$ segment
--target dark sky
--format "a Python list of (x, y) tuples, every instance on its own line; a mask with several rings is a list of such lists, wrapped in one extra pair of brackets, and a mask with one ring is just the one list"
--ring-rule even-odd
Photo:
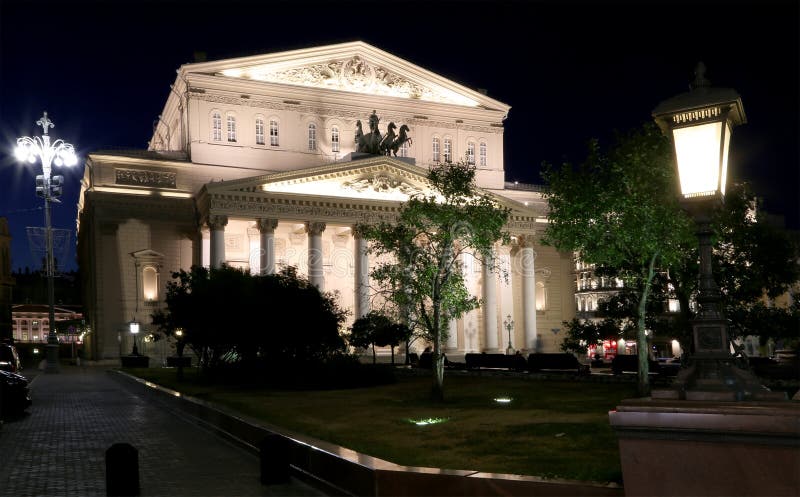
[[(35, 122), (45, 109), (56, 126), (50, 134), (74, 144), (83, 159), (90, 151), (108, 147), (145, 148), (179, 66), (192, 60), (195, 51), (205, 51), (209, 60), (259, 54), (360, 39), (471, 88), (486, 88), (490, 96), (512, 106), (505, 124), (505, 179), (537, 183), (541, 162), (581, 161), (589, 138), (609, 139), (614, 129), (627, 130), (650, 120), (650, 112), (660, 101), (687, 90), (696, 62), (705, 61), (712, 85), (735, 88), (741, 95), (749, 122), (733, 132), (730, 173), (732, 181), (750, 180), (770, 211), (786, 216), (787, 226), (798, 229), (800, 178), (798, 142), (800, 40), (797, 1), (614, 2), (460, 1), (455, 2), (377, 1), (181, 1), (47, 2), (1, 0), (0, 13), (0, 216), (8, 216), (14, 238), (12, 253), (14, 267), (35, 266), (24, 228), (45, 224), (41, 201), (34, 194), (34, 177), (41, 169), (17, 164), (12, 153), (16, 137), (41, 134)], [(83, 160), (78, 167), (64, 173), (67, 179), (63, 203), (55, 207), (54, 227), (73, 230)]]

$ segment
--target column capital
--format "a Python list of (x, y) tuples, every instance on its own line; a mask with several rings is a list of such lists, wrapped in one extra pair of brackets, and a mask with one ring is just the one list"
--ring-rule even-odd
[(352, 235), (354, 238), (358, 238), (360, 239), (364, 238), (364, 234), (366, 230), (366, 226), (362, 225), (358, 224), (360, 225), (352, 225), (351, 228)]
[(532, 248), (534, 245), (534, 236), (529, 234), (519, 234), (512, 237), (515, 241), (514, 244), (519, 248)]
[(321, 235), (323, 231), (324, 231), (326, 227), (326, 223), (322, 222), (308, 221), (305, 225), (306, 232), (310, 235)]
[(218, 230), (223, 229), (228, 223), (228, 217), (223, 215), (209, 215), (207, 223), (211, 230)]
[(261, 218), (256, 220), (256, 225), (261, 233), (274, 233), (274, 231), (277, 227), (278, 223), (278, 220), (273, 218)]

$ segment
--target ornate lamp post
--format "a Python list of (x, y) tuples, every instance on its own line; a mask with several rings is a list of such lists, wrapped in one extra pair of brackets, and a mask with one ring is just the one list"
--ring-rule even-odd
[(132, 335), (133, 340), (132, 355), (137, 357), (139, 354), (136, 342), (136, 337), (140, 330), (140, 324), (136, 321), (135, 316), (129, 324), (129, 328)]
[(784, 398), (764, 389), (750, 373), (737, 367), (730, 352), (727, 325), (720, 304), (720, 292), (713, 278), (712, 265), (712, 240), (711, 215), (715, 206), (721, 204), (725, 191), (731, 130), (746, 120), (740, 96), (735, 90), (728, 88), (712, 88), (705, 76), (705, 66), (700, 62), (695, 72), (696, 78), (689, 91), (661, 102), (653, 111), (653, 117), (663, 132), (669, 136), (674, 145), (681, 191), (680, 203), (695, 221), (700, 253), (699, 290), (697, 299), (698, 311), (693, 323), (694, 353), (687, 368), (678, 376), (675, 390), (654, 392), (653, 398), (678, 398), (692, 400), (740, 400), (752, 398)]
[(59, 372), (58, 360), (59, 356), (59, 347), (55, 326), (54, 303), (54, 270), (53, 247), (50, 206), (50, 202), (57, 202), (62, 193), (63, 185), (63, 175), (51, 176), (52, 165), (71, 167), (78, 163), (73, 145), (58, 139), (51, 143), (47, 130), (55, 125), (47, 118), (47, 112), (44, 112), (42, 117), (35, 123), (43, 128), (43, 135), (39, 137), (22, 137), (17, 139), (17, 146), (15, 150), (15, 155), (18, 160), (34, 164), (39, 158), (42, 168), (42, 175), (36, 175), (36, 194), (44, 199), (45, 205), (46, 240), (46, 272), (48, 283), (49, 326), (45, 373), (55, 373)]
[(512, 347), (511, 334), (514, 326), (514, 322), (511, 318), (510, 313), (504, 321), (504, 326), (506, 327), (508, 334), (508, 345), (506, 351), (506, 355), (512, 355), (514, 352), (514, 348)]

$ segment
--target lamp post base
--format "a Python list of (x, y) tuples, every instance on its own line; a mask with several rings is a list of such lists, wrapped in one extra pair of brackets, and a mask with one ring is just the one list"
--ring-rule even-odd
[(46, 346), (46, 358), (45, 373), (60, 373), (59, 356), (59, 345), (56, 343), (48, 343)]

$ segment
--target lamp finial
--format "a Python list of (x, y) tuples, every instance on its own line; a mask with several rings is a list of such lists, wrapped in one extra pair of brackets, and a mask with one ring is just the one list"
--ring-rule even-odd
[(695, 71), (695, 78), (693, 82), (690, 86), (690, 89), (693, 90), (699, 88), (706, 88), (710, 86), (710, 82), (705, 76), (706, 70), (706, 66), (701, 60), (697, 65)]

